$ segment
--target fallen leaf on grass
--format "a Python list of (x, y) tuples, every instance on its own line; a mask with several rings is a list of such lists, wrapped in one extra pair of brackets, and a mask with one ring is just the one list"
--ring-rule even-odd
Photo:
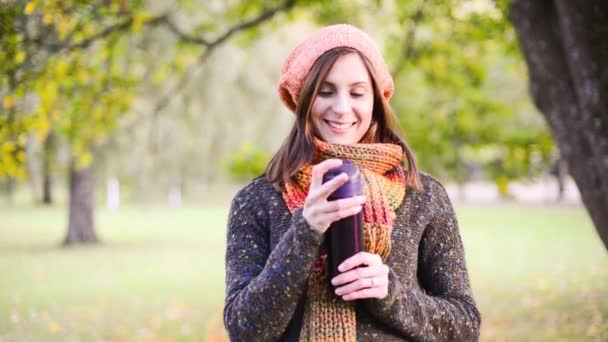
[(58, 332), (61, 328), (58, 323), (54, 322), (55, 321), (50, 321), (49, 323), (48, 321), (47, 327), (49, 331), (49, 332), (54, 333)]

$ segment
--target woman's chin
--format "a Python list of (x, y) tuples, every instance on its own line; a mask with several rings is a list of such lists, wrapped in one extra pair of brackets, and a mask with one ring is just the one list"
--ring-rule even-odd
[(348, 145), (357, 143), (352, 138), (344, 137), (329, 137), (326, 139), (324, 138), (323, 140), (328, 143), (333, 144)]

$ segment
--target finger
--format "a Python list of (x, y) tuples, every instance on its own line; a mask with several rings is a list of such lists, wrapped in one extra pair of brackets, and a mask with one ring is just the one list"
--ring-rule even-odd
[(362, 210), (362, 206), (357, 206), (359, 207), (354, 207), (350, 209), (331, 213), (317, 213), (311, 214), (311, 219), (308, 221), (311, 226), (323, 227), (326, 229), (332, 223), (346, 217), (352, 216), (358, 213)]
[(386, 297), (388, 293), (387, 287), (375, 287), (373, 288), (367, 288), (356, 291), (343, 296), (342, 297), (343, 300), (348, 301), (367, 298), (376, 298), (381, 299)]
[(357, 214), (363, 210), (363, 206), (359, 205), (354, 205), (356, 206), (342, 208), (338, 210), (330, 211), (326, 209), (328, 202), (316, 205), (305, 208), (305, 210), (308, 210), (307, 216), (307, 220), (310, 224), (316, 222), (323, 226), (328, 225), (334, 222), (353, 215)]
[(374, 288), (378, 288), (386, 287), (388, 283), (388, 278), (374, 277), (367, 277), (365, 278), (360, 278), (350, 283), (335, 289), (336, 295), (340, 296), (344, 296), (350, 294), (350, 293), (359, 291), (363, 289)]
[(342, 160), (338, 159), (328, 159), (315, 165), (312, 169), (311, 183), (310, 190), (315, 189), (321, 186), (322, 182), (323, 176), (327, 171), (338, 166), (342, 165)]
[(316, 221), (326, 221), (330, 223), (346, 217), (354, 215), (360, 212), (363, 207), (360, 203), (360, 201), (352, 200), (349, 198), (346, 204), (342, 203), (337, 205), (331, 204), (334, 202), (315, 203), (315, 205), (305, 205), (308, 210), (308, 216)]
[(324, 204), (320, 205), (319, 212), (330, 213), (337, 211), (349, 209), (354, 207), (363, 205), (366, 200), (366, 196), (356, 196), (348, 198), (341, 199), (324, 203)]
[(314, 201), (321, 200), (327, 200), (327, 197), (348, 181), (348, 176), (346, 173), (342, 173), (337, 176), (333, 178), (328, 182), (324, 184), (319, 187), (310, 195), (310, 199)]
[(329, 181), (314, 189), (311, 188), (308, 199), (310, 201), (326, 200), (328, 196), (332, 193), (342, 185), (348, 180), (348, 174), (342, 173)]
[(341, 272), (344, 272), (359, 266), (362, 265), (366, 265), (370, 266), (373, 265), (382, 264), (382, 259), (378, 254), (374, 254), (365, 252), (360, 252), (347, 259), (338, 266), (338, 270)]
[(331, 282), (334, 286), (338, 286), (350, 283), (356, 280), (363, 278), (368, 278), (375, 277), (376, 281), (387, 276), (388, 272), (385, 272), (384, 265), (380, 265), (378, 266), (358, 267), (343, 273), (341, 273), (332, 279)]
[(319, 220), (325, 222), (331, 223), (347, 217), (352, 216), (358, 213), (362, 210), (362, 206), (354, 206), (354, 207), (326, 213), (322, 213), (318, 214), (319, 216)]

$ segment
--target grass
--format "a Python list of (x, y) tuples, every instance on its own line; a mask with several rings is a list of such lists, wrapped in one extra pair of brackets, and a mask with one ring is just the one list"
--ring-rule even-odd
[[(148, 206), (131, 206), (114, 213), (103, 210), (97, 212), (98, 233), (105, 244), (97, 246), (58, 248), (65, 232), (66, 216), (64, 209), (20, 206), (0, 209), (0, 341), (220, 341), (225, 339), (221, 317), (224, 291), (224, 264), (226, 207), (198, 206), (171, 208)], [(460, 205), (457, 209), (474, 294), (483, 316), (482, 341), (608, 341), (608, 256), (583, 208), (565, 206), (478, 205)]]
[(482, 340), (491, 341), (608, 341), (608, 255), (583, 208), (576, 207), (508, 206), (504, 207), (466, 207), (458, 212), (467, 254), (467, 260), (475, 296), (483, 316)]

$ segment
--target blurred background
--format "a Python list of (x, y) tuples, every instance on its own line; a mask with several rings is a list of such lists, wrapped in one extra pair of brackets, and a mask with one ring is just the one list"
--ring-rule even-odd
[(27, 1), (4, 0), (0, 2), (0, 332), (1, 341), (227, 341), (222, 322), (226, 222), (231, 199), (244, 184), (260, 174), (291, 128), (294, 116), (284, 108), (275, 91), (282, 61), (295, 45), (322, 25), (347, 22), (363, 28), (381, 45), (397, 88), (391, 102), (406, 140), (414, 150), (421, 169), (444, 183), (456, 208), (474, 295), (483, 317), (482, 341), (608, 341), (608, 171), (606, 99), (608, 78), (595, 77), (608, 69), (607, 12), (600, 1), (583, 1), (579, 7), (564, 1), (417, 0), (301, 1), (161, 0)]

